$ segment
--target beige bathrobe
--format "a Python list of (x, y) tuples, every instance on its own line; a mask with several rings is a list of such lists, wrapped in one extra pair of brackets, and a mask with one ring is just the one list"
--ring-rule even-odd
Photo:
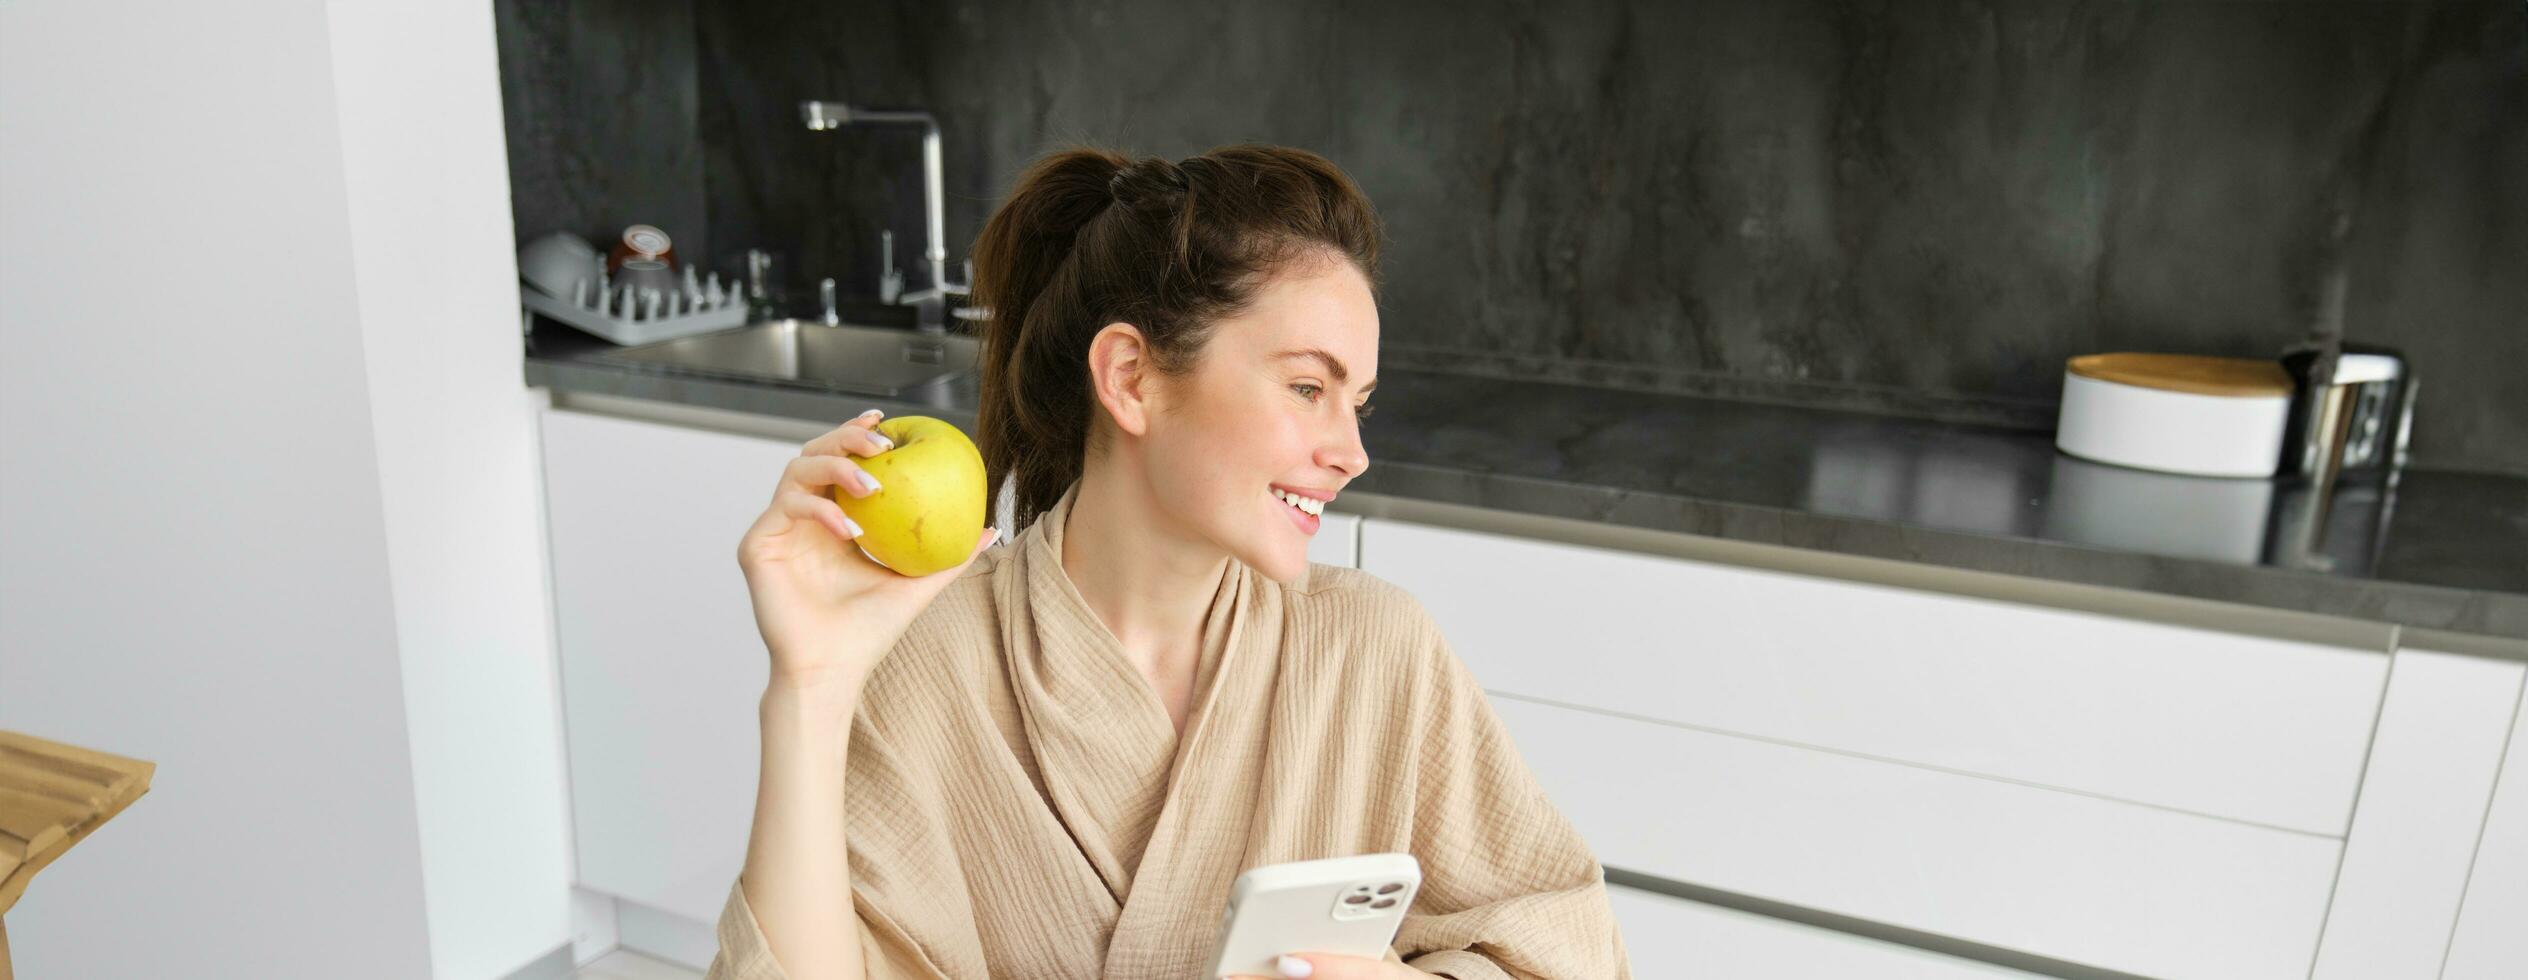
[[(1060, 567), (1061, 535), (1078, 483), (1009, 546), (989, 549), (937, 598), (871, 676), (852, 725), (845, 786), (851, 875), (865, 957), (872, 978), (1198, 978), (1222, 926), (1226, 895), (1240, 871), (1267, 863), (1386, 851), (1412, 852), (1425, 880), (1386, 958), (1457, 980), (1542, 977), (1605, 980), (1630, 976), (1598, 862), (1533, 780), (1483, 695), (1422, 607), (1404, 590), (1360, 571), (1312, 563), (1302, 580), (1283, 586), (1235, 560), (1211, 606), (1182, 744), (1163, 704)], [(734, 881), (716, 932), (721, 946), (707, 980), (783, 980), (739, 883)]]

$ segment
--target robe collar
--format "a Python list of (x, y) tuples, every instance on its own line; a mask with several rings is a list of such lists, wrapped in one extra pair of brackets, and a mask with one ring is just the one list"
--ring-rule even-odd
[[(1064, 531), (1082, 485), (1077, 481), (1014, 542), (1014, 553), (994, 584), (1011, 689), (1051, 807), (1119, 905), (1118, 949), (1152, 941), (1150, 933), (1183, 927), (1182, 910), (1130, 903), (1136, 879), (1155, 874), (1154, 891), (1167, 894), (1187, 885), (1225, 897), (1224, 866), (1233, 875), (1244, 843), (1234, 831), (1224, 839), (1179, 841), (1173, 831), (1192, 826), (1214, 835), (1226, 829), (1219, 814), (1200, 814), (1208, 797), (1242, 795), (1223, 789), (1256, 779), (1260, 759), (1235, 758), (1237, 746), (1257, 746), (1278, 665), (1283, 609), (1281, 587), (1241, 561), (1231, 560), (1206, 617), (1192, 705), (1180, 739), (1159, 697), (1064, 571), (1060, 561)], [(1240, 815), (1228, 823), (1243, 829)]]

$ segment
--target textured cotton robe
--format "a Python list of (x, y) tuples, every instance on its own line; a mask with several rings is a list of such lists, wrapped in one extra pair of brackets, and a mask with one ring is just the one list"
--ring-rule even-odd
[[(1238, 873), (1261, 864), (1387, 851), (1413, 853), (1425, 877), (1386, 959), (1459, 980), (1542, 977), (1605, 980), (1630, 976), (1598, 861), (1534, 782), (1484, 696), (1420, 604), (1398, 587), (1360, 571), (1313, 563), (1300, 581), (1278, 584), (1233, 559), (1209, 610), (1185, 733), (1061, 568), (1062, 535), (1080, 484), (1007, 546), (990, 549), (934, 600), (870, 676), (852, 724), (844, 788), (852, 891), (871, 978), (1198, 978), (1222, 928), (1227, 895)], [(732, 882), (707, 980), (784, 979), (741, 888)]]

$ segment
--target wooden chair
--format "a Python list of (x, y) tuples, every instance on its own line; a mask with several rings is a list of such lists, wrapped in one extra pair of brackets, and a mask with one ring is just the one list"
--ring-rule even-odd
[(13, 980), (4, 917), (35, 874), (147, 792), (156, 764), (41, 739), (0, 729), (0, 980)]

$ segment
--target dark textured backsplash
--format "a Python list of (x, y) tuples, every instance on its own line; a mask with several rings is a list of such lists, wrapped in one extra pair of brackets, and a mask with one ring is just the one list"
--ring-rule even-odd
[(851, 294), (875, 291), (878, 229), (893, 228), (910, 289), (924, 286), (917, 134), (901, 127), (808, 133), (797, 119), (800, 98), (930, 109), (945, 127), (950, 262), (956, 264), (1008, 182), (1035, 154), (1074, 139), (1175, 158), (1244, 139), (1322, 151), (1355, 175), (1382, 211), (1390, 238), (1382, 299), (1384, 360), (2022, 424), (2048, 425), (2065, 357), (2118, 349), (2268, 357), (2306, 332), (2333, 223), (2348, 218), (2346, 335), (2406, 350), (2422, 382), (2413, 449), (2419, 466), (2527, 473), (2528, 235), (2528, 25), (2521, 2), (1836, 3), (1818, 0), (1640, 3), (873, 3), (497, 0), (520, 238), (563, 227), (603, 238), (633, 220), (657, 222), (725, 273), (754, 244), (780, 252), (794, 290), (830, 274)]
[(690, 0), (585, 0), (567, 3), (497, 0), (495, 9), (515, 230), (520, 244), (556, 230), (573, 231), (606, 249), (629, 223), (651, 223), (670, 233), (681, 259), (708, 248), (703, 164), (706, 150), (697, 131), (696, 41)]

